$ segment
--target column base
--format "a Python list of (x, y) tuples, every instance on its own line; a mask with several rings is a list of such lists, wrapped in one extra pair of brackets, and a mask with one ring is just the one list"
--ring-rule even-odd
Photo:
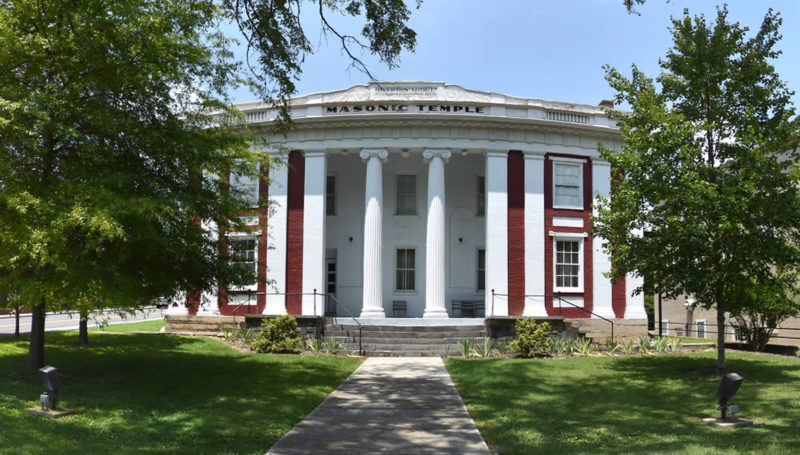
[(368, 309), (364, 309), (358, 317), (364, 319), (379, 319), (386, 318), (385, 310), (381, 308), (370, 308)]
[(426, 309), (423, 314), (423, 318), (438, 319), (448, 319), (449, 315), (446, 309)]

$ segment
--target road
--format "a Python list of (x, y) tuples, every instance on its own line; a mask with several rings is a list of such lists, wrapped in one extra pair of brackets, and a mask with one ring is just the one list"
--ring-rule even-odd
[[(105, 318), (111, 325), (115, 324), (149, 320), (163, 319), (165, 311), (154, 308), (146, 308), (144, 312), (138, 311), (135, 316), (127, 316), (123, 318), (111, 311), (107, 311), (101, 314), (94, 313), (89, 321), (89, 327), (97, 327)], [(67, 313), (47, 313), (45, 328), (46, 331), (68, 330), (78, 330), (79, 320), (77, 311)], [(0, 334), (14, 334), (15, 322), (14, 316), (8, 315), (2, 315), (0, 318)], [(31, 314), (22, 314), (20, 317), (20, 333), (29, 333), (31, 328)]]

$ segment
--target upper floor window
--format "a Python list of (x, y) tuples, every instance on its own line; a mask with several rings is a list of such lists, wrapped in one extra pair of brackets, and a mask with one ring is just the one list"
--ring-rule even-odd
[(553, 195), (553, 207), (558, 208), (583, 209), (582, 186), (582, 164), (569, 162), (553, 162), (553, 180), (554, 184)]
[(485, 180), (485, 176), (477, 176), (477, 186), (476, 209), (476, 216), (485, 216), (486, 195)]
[(326, 181), (326, 215), (336, 215), (336, 180), (334, 175), (328, 175)]
[(231, 171), (229, 180), (231, 191), (246, 201), (248, 207), (254, 207), (258, 206), (259, 200), (259, 179), (256, 177), (241, 175)]
[(397, 208), (396, 214), (401, 215), (416, 215), (416, 175), (397, 175), (397, 200), (396, 198)]

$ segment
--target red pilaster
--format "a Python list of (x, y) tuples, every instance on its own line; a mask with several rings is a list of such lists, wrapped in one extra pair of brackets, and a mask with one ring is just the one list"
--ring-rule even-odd
[(524, 218), (524, 158), (521, 151), (511, 150), (508, 155), (507, 168), (508, 234), (508, 292), (510, 296), (508, 302), (508, 315), (513, 316), (523, 315), (525, 303), (525, 258), (524, 237), (525, 233)]
[(305, 163), (303, 154), (298, 151), (291, 151), (289, 158), (288, 186), (287, 203), (287, 254), (286, 277), (286, 299), (287, 313), (295, 315), (302, 314), (302, 287), (303, 259), (303, 232)]
[[(545, 171), (544, 182), (545, 217), (545, 293), (550, 296), (554, 294), (554, 249), (553, 238), (549, 236), (550, 231), (566, 233), (585, 233), (589, 231), (591, 210), (591, 203), (593, 199), (592, 188), (592, 176), (591, 159), (581, 156), (554, 154), (546, 154), (544, 166)], [(583, 209), (553, 209), (553, 163), (549, 156), (556, 156), (586, 160), (582, 166), (583, 182)], [(561, 293), (562, 297), (567, 300), (571, 297), (582, 297), (584, 302), (583, 309), (593, 311), (593, 238), (589, 234), (583, 241), (583, 293)], [(548, 315), (553, 316), (562, 316), (570, 318), (590, 318), (591, 314), (564, 304), (560, 310), (552, 297), (546, 297), (545, 304)], [(552, 219), (557, 216), (583, 218), (583, 228), (576, 227), (554, 226)]]

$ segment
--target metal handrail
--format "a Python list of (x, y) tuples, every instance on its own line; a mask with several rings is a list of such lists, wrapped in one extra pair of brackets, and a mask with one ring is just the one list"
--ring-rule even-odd
[(495, 293), (495, 289), (492, 289), (492, 314), (494, 317), (494, 302), (495, 296), (516, 297), (522, 297), (526, 298), (533, 297), (549, 298), (547, 297), (558, 298), (559, 302), (559, 313), (561, 313), (561, 302), (565, 302), (573, 307), (590, 314), (611, 324), (611, 340), (614, 341), (614, 322), (611, 320), (598, 314), (581, 307), (561, 297), (561, 293), (557, 293), (553, 295), (537, 295), (515, 294), (503, 294)]
[[(342, 307), (348, 314), (351, 319), (357, 324), (359, 333), (359, 337), (358, 341), (359, 347), (359, 355), (363, 355), (362, 342), (362, 330), (363, 326), (357, 319), (349, 310), (346, 306), (342, 305)], [(336, 297), (332, 294), (325, 293), (327, 294), (320, 294), (333, 299), (337, 309), (337, 312), (340, 303)]]

